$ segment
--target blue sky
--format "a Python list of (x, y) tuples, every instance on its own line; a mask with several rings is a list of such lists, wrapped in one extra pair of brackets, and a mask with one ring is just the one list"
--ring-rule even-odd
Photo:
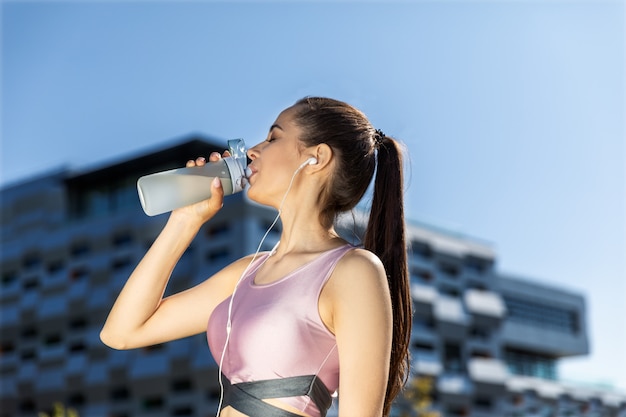
[(375, 126), (405, 142), (409, 155), (406, 204), (408, 217), (473, 236), (494, 245), (499, 270), (586, 294), (592, 353), (588, 357), (564, 361), (560, 369), (562, 378), (595, 383), (610, 383), (626, 390), (626, 271), (624, 2), (615, 0), (417, 1), (358, 2), (214, 1), (7, 1), (2, 1), (2, 100), (1, 185), (64, 166), (82, 170), (196, 132), (223, 138), (243, 137), (250, 145), (262, 139), (278, 112), (304, 95), (325, 95), (348, 101), (367, 113)]

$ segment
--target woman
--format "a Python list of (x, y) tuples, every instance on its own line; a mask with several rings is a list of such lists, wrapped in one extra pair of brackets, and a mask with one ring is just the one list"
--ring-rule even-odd
[[(206, 332), (213, 356), (220, 366), (223, 394), (220, 417), (246, 416), (324, 416), (330, 403), (330, 394), (339, 391), (339, 417), (388, 416), (392, 402), (408, 377), (408, 351), (411, 323), (411, 311), (404, 232), (402, 162), (398, 143), (372, 126), (363, 113), (346, 103), (326, 98), (304, 98), (282, 112), (271, 127), (266, 140), (249, 150), (249, 197), (256, 202), (277, 208), (283, 225), (280, 243), (270, 252), (241, 258), (190, 290), (162, 298), (171, 272), (201, 226), (222, 208), (223, 195), (219, 181), (213, 181), (211, 199), (172, 212), (164, 229), (126, 282), (101, 332), (102, 341), (114, 349), (132, 349)], [(375, 171), (376, 176), (370, 217), (362, 249), (350, 246), (336, 234), (332, 224), (339, 214), (354, 208), (366, 191)], [(204, 159), (199, 158), (186, 166), (204, 165)], [(221, 158), (214, 152), (211, 162)]]

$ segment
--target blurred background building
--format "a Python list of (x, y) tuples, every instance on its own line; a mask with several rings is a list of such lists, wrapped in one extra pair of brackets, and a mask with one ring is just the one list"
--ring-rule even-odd
[[(148, 217), (141, 210), (135, 184), (139, 176), (177, 166), (192, 156), (222, 150), (223, 142), (200, 136), (187, 138), (79, 172), (63, 169), (31, 177), (2, 189), (0, 316), (0, 417), (34, 416), (60, 402), (77, 410), (82, 417), (183, 416), (214, 417), (219, 397), (217, 367), (210, 355), (204, 335), (143, 349), (116, 352), (101, 344), (98, 334), (114, 299), (127, 278), (163, 226), (167, 216)], [(607, 387), (569, 385), (558, 380), (557, 365), (561, 358), (589, 353), (584, 295), (523, 278), (503, 275), (496, 270), (496, 252), (480, 240), (415, 222), (408, 223), (409, 259), (415, 313), (412, 336), (413, 370), (411, 386), (426, 381), (430, 386), (428, 408), (443, 416), (626, 416), (626, 396)], [(253, 252), (274, 218), (276, 211), (254, 204), (242, 193), (225, 198), (225, 208), (204, 226), (175, 269), (168, 292), (176, 292), (196, 284), (240, 256)], [(409, 388), (394, 410), (394, 415), (419, 415), (417, 400)], [(365, 221), (358, 216), (342, 218), (337, 227), (352, 242)], [(280, 228), (278, 224), (261, 249), (270, 249), (278, 240)], [(336, 415), (336, 406), (328, 414)]]

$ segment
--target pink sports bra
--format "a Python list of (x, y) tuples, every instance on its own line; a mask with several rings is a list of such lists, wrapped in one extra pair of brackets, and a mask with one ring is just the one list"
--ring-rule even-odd
[[(325, 326), (319, 314), (318, 300), (322, 290), (340, 258), (354, 247), (348, 244), (322, 253), (319, 257), (300, 267), (278, 280), (266, 285), (258, 285), (253, 282), (257, 271), (270, 254), (264, 254), (255, 260), (239, 284), (234, 297), (231, 316), (231, 333), (222, 366), (222, 373), (232, 384), (305, 375), (317, 375), (330, 393), (335, 393), (339, 384), (339, 361), (335, 337)], [(214, 358), (219, 364), (226, 339), (226, 327), (230, 297), (217, 306), (209, 320), (207, 331), (208, 344)], [(306, 396), (283, 398), (279, 400), (311, 416), (317, 417), (321, 415), (315, 403)]]

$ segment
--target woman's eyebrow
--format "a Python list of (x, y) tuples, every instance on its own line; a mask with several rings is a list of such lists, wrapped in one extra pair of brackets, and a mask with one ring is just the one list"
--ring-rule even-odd
[(270, 127), (269, 132), (270, 132), (275, 128), (282, 130), (283, 130), (281, 126), (277, 124), (274, 124)]

